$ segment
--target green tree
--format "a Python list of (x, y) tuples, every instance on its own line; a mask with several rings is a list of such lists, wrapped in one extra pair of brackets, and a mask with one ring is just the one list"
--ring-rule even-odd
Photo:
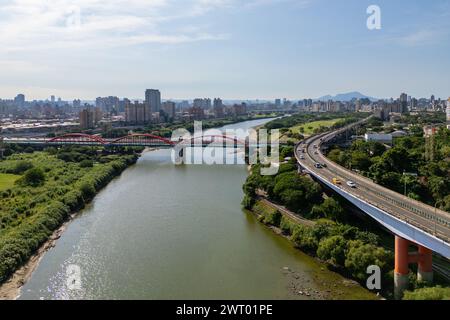
[(84, 159), (86, 160), (81, 161), (80, 163), (80, 167), (83, 168), (92, 168), (94, 164), (92, 160)]
[(31, 162), (23, 160), (21, 160), (16, 163), (11, 173), (17, 174), (21, 174), (30, 169), (33, 168), (33, 164)]
[(325, 239), (320, 242), (317, 251), (317, 256), (321, 259), (330, 263), (337, 266), (343, 266), (345, 262), (346, 243), (347, 243), (346, 239), (343, 236), (337, 235)]
[(280, 153), (280, 157), (283, 159), (285, 159), (287, 157), (293, 157), (294, 155), (294, 147), (290, 146), (286, 146), (288, 147), (283, 147)]
[(95, 188), (92, 183), (86, 182), (80, 186), (80, 189), (82, 193), (84, 199), (88, 199), (92, 198), (95, 194)]
[(311, 217), (317, 219), (325, 218), (336, 221), (343, 220), (345, 212), (340, 203), (330, 196), (329, 198), (325, 199), (323, 203), (319, 205), (314, 206), (311, 212)]
[(364, 171), (368, 171), (372, 163), (370, 157), (365, 153), (361, 151), (355, 151), (351, 153), (351, 160), (352, 168), (358, 169)]
[(382, 270), (386, 271), (389, 264), (390, 258), (391, 258), (389, 252), (380, 247), (378, 247), (372, 244), (366, 244), (359, 240), (355, 240), (348, 243), (348, 250), (346, 256), (345, 262), (345, 266), (351, 273), (355, 278), (361, 281), (365, 280), (367, 276), (366, 271), (368, 266), (373, 265), (379, 266)]
[(294, 229), (292, 233), (291, 239), (296, 247), (304, 251), (309, 252), (315, 253), (317, 249), (318, 243), (315, 237), (313, 236), (311, 228), (306, 227), (301, 225), (297, 225)]
[(18, 183), (27, 186), (37, 187), (43, 184), (45, 180), (45, 175), (41, 168), (33, 168), (28, 170), (22, 178), (18, 180)]

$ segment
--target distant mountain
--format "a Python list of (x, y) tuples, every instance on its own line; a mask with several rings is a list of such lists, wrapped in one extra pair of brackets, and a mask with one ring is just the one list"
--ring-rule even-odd
[(372, 101), (376, 101), (380, 99), (367, 96), (358, 92), (350, 92), (348, 93), (338, 94), (335, 96), (327, 95), (319, 98), (316, 100), (323, 101), (331, 100), (338, 101), (350, 101), (353, 99), (362, 99), (367, 98)]

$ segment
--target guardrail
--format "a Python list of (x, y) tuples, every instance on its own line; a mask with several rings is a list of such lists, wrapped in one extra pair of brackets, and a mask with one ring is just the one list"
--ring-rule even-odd
[[(424, 218), (442, 226), (449, 229), (449, 233), (444, 234), (437, 231), (436, 226), (433, 230), (409, 218), (405, 215), (396, 213), (391, 210), (360, 195), (349, 194), (366, 202), (371, 205), (380, 209), (396, 218), (408, 223), (447, 242), (450, 240), (450, 214), (444, 211), (436, 209), (413, 199), (406, 197), (386, 188), (379, 186), (371, 180), (343, 167), (336, 164), (324, 156), (321, 151), (322, 144), (357, 125), (359, 125), (370, 119), (370, 117), (341, 129), (335, 131), (322, 134), (309, 138), (302, 143), (297, 144), (295, 151), (296, 156), (298, 161), (301, 162), (297, 154), (297, 151), (300, 144), (305, 144), (308, 154), (312, 160), (316, 161), (315, 157), (309, 153), (309, 146), (314, 142), (320, 139), (320, 143), (317, 143), (319, 156), (323, 162), (327, 164), (329, 171), (338, 176), (348, 175), (364, 189), (389, 202), (398, 207), (408, 211), (417, 216)], [(315, 172), (319, 176), (327, 182), (326, 178)], [(315, 169), (309, 169), (311, 172)], [(346, 190), (342, 189), (343, 191), (348, 193)], [(370, 188), (365, 185), (370, 185)]]

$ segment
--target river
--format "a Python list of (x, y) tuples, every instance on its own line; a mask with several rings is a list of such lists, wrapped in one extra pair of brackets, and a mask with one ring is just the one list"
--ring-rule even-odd
[[(257, 221), (253, 215), (242, 210), (240, 205), (243, 195), (241, 188), (247, 176), (246, 165), (217, 166), (200, 165), (174, 166), (171, 161), (170, 150), (158, 150), (144, 153), (137, 163), (128, 169), (98, 194), (92, 203), (73, 220), (54, 247), (46, 253), (29, 280), (22, 288), (20, 299), (297, 299), (326, 298), (367, 299), (374, 298), (373, 294), (328, 270), (314, 259), (293, 248), (290, 242)], [(67, 283), (66, 271), (74, 266), (78, 267), (81, 283), (79, 288), (73, 289)], [(224, 127), (245, 129), (265, 123), (267, 119), (244, 122)]]

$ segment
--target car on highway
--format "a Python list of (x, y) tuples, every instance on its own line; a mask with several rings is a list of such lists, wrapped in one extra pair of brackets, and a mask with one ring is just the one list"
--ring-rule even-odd
[(318, 151), (315, 151), (314, 154), (317, 155), (319, 154)]
[(333, 184), (337, 185), (341, 185), (342, 183), (342, 181), (338, 178), (333, 178), (332, 180)]
[(352, 181), (347, 181), (347, 183), (346, 183), (348, 186), (352, 188), (356, 188), (356, 184)]
[(305, 158), (302, 154), (300, 157), (301, 160), (305, 160)]
[(322, 163), (322, 167), (325, 168), (327, 168), (328, 167), (326, 163)]
[(322, 168), (322, 165), (320, 163), (316, 163), (315, 166), (315, 168), (320, 169)]

